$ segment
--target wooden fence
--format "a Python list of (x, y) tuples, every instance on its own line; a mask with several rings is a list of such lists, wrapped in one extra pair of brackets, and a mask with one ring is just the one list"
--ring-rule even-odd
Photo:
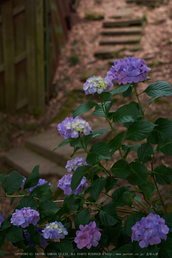
[(29, 112), (36, 110), (44, 111), (46, 100), (47, 102), (53, 93), (52, 84), (54, 74), (58, 64), (60, 52), (67, 39), (68, 32), (73, 24), (71, 19), (73, 14), (69, 4), (71, 0), (0, 0), (0, 110), (3, 111), (13, 113), (24, 108)]

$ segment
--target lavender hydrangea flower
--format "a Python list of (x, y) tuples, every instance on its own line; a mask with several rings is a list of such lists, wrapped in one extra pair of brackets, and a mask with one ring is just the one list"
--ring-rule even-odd
[(54, 221), (56, 222), (49, 223), (47, 224), (45, 229), (41, 232), (43, 232), (43, 237), (46, 239), (50, 238), (51, 239), (61, 239), (65, 238), (65, 235), (69, 235), (68, 234), (67, 230), (61, 222), (60, 222)]
[(86, 95), (91, 94), (93, 94), (97, 92), (99, 94), (103, 93), (101, 92), (106, 92), (111, 88), (113, 87), (113, 83), (112, 82), (108, 77), (104, 78), (103, 78), (100, 76), (95, 76), (88, 78), (84, 84), (83, 85), (83, 90), (84, 90)]
[(83, 158), (76, 157), (75, 159), (68, 160), (66, 165), (65, 167), (69, 173), (70, 172), (73, 171), (71, 170), (76, 171), (76, 169), (80, 166), (88, 165), (85, 159)]
[(0, 214), (0, 228), (1, 226), (1, 225), (4, 220), (4, 215)]
[[(40, 245), (41, 247), (45, 247), (47, 245), (47, 241), (43, 236), (43, 229), (40, 227), (36, 228), (35, 227), (35, 231), (36, 231), (40, 234), (41, 238)], [(28, 242), (29, 242), (27, 246), (36, 247), (36, 244), (32, 243), (30, 238), (30, 234), (26, 231), (28, 230), (24, 230), (24, 235)]]
[[(59, 181), (58, 185), (56, 185), (64, 191), (64, 194), (69, 195), (72, 193), (71, 184), (72, 177), (73, 175), (71, 174), (67, 174), (69, 175), (64, 175)], [(86, 179), (87, 178), (83, 177), (80, 183), (76, 189), (74, 190), (74, 194), (79, 194), (82, 190), (84, 186), (85, 188), (88, 184), (86, 183)]]
[(71, 137), (72, 138), (78, 138), (81, 134), (88, 135), (92, 132), (92, 129), (88, 122), (87, 122), (83, 119), (78, 116), (73, 119), (73, 117), (68, 118), (68, 117), (57, 126), (58, 132), (59, 130), (60, 135), (66, 139)]
[[(41, 186), (47, 183), (48, 182), (44, 179), (39, 179), (38, 184), (37, 185), (30, 188), (29, 188), (27, 192), (30, 193), (38, 186)], [(25, 188), (24, 187), (24, 183), (25, 184), (26, 179), (24, 176), (24, 178), (21, 185), (21, 189)], [(51, 184), (49, 183), (50, 188), (51, 188)]]
[(159, 216), (160, 215), (150, 213), (147, 217), (143, 217), (140, 221), (136, 222), (136, 224), (131, 228), (132, 232), (132, 238), (131, 236), (132, 241), (139, 241), (139, 246), (142, 248), (148, 247), (149, 243), (150, 245), (159, 244), (161, 241), (161, 239), (166, 240), (169, 229), (165, 224), (165, 220)]
[(74, 241), (77, 245), (78, 248), (81, 249), (85, 247), (89, 249), (93, 246), (96, 247), (98, 244), (99, 239), (100, 241), (101, 236), (100, 229), (96, 225), (95, 221), (92, 222), (91, 221), (88, 225), (82, 226), (84, 225), (80, 225), (79, 228), (81, 230), (76, 231), (76, 236), (74, 240)]
[(139, 59), (135, 57), (128, 57), (128, 58), (115, 61), (113, 66), (111, 68), (107, 73), (108, 78), (113, 82), (116, 80), (117, 80), (119, 85), (121, 84), (132, 83), (132, 82), (137, 83), (137, 82), (146, 80), (147, 78), (148, 71), (152, 70), (150, 69), (152, 68), (147, 67), (144, 60)]
[(14, 213), (12, 215), (11, 222), (13, 225), (20, 226), (23, 228), (27, 227), (28, 226), (30, 225), (28, 224), (33, 224), (35, 226), (39, 220), (40, 218), (40, 217), (39, 213), (35, 210), (34, 210), (29, 207), (25, 207), (20, 210), (16, 209)]

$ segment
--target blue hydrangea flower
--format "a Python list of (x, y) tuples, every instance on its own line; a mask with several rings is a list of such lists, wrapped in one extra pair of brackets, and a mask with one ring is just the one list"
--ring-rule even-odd
[(103, 93), (101, 92), (106, 92), (111, 88), (113, 87), (113, 83), (112, 82), (108, 77), (104, 78), (103, 78), (100, 76), (95, 76), (88, 78), (84, 84), (83, 85), (83, 90), (84, 90), (86, 95), (91, 94), (93, 94), (97, 92), (99, 94)]
[(49, 223), (47, 224), (45, 229), (41, 232), (43, 232), (43, 237), (46, 239), (61, 239), (65, 238), (65, 235), (69, 235), (68, 234), (67, 230), (61, 222), (60, 222), (54, 221), (56, 222)]
[(76, 157), (75, 159), (68, 160), (66, 165), (65, 167), (69, 173), (70, 172), (73, 171), (71, 170), (76, 171), (76, 169), (80, 166), (88, 165), (85, 159), (83, 158)]
[(128, 58), (115, 61), (114, 64), (107, 73), (108, 78), (113, 82), (117, 80), (119, 85), (122, 83), (123, 84), (131, 83), (133, 82), (135, 83), (146, 80), (147, 78), (148, 71), (152, 70), (150, 69), (152, 68), (147, 67), (144, 60), (139, 59), (135, 57), (128, 57)]
[[(43, 236), (43, 229), (40, 227), (36, 228), (35, 227), (35, 231), (36, 231), (40, 234), (41, 238), (40, 246), (43, 247), (45, 247), (47, 245), (47, 241)], [(29, 242), (27, 246), (36, 247), (36, 245), (35, 244), (31, 242), (30, 235), (27, 231), (28, 230), (24, 230), (24, 235), (28, 242)]]
[(100, 241), (101, 236), (100, 229), (96, 225), (95, 221), (92, 222), (91, 221), (88, 225), (82, 226), (84, 225), (80, 225), (79, 228), (81, 230), (76, 231), (76, 236), (74, 240), (74, 241), (77, 245), (78, 248), (81, 249), (85, 247), (89, 249), (93, 246), (96, 247), (98, 244), (99, 239)]
[(161, 239), (166, 240), (169, 229), (165, 224), (165, 220), (159, 216), (160, 215), (150, 213), (147, 217), (143, 217), (140, 221), (136, 222), (136, 224), (131, 228), (132, 232), (132, 238), (131, 236), (132, 241), (139, 241), (139, 246), (142, 248), (148, 247), (148, 245), (150, 245), (159, 244), (161, 241)]
[(73, 117), (68, 118), (68, 117), (61, 123), (57, 126), (58, 132), (59, 130), (60, 135), (66, 139), (71, 137), (72, 138), (78, 138), (81, 134), (88, 135), (92, 132), (92, 129), (88, 122), (87, 122), (83, 119), (78, 116), (73, 119)]
[[(44, 179), (39, 179), (38, 184), (37, 185), (30, 188), (29, 188), (27, 192), (30, 193), (38, 186), (41, 186), (47, 183), (48, 182)], [(25, 184), (26, 179), (24, 176), (24, 178), (21, 185), (21, 189), (25, 188), (24, 187), (24, 183)], [(50, 188), (51, 188), (51, 184), (49, 183)]]
[(1, 226), (1, 225), (4, 220), (4, 215), (0, 214), (0, 228)]
[[(69, 195), (72, 193), (71, 184), (72, 177), (73, 175), (71, 174), (67, 174), (69, 175), (64, 175), (59, 181), (58, 185), (56, 185), (64, 191), (64, 194)], [(84, 186), (85, 188), (88, 184), (86, 183), (86, 179), (87, 178), (83, 177), (80, 183), (76, 189), (74, 190), (74, 194), (79, 194), (82, 190)]]
[(29, 207), (25, 207), (20, 210), (16, 209), (14, 213), (12, 215), (11, 222), (13, 225), (20, 226), (23, 228), (27, 227), (28, 226), (30, 225), (28, 224), (33, 224), (35, 226), (39, 220), (40, 218), (40, 217), (39, 213), (35, 210), (34, 210)]

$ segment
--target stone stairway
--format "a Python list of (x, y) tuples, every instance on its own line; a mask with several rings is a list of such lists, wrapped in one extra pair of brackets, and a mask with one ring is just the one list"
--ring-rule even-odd
[[(20, 172), (24, 176), (28, 177), (36, 165), (40, 165), (40, 178), (46, 178), (49, 176), (54, 176), (60, 178), (67, 173), (65, 166), (68, 160), (71, 159), (70, 156), (73, 152), (73, 148), (68, 144), (53, 151), (64, 139), (57, 132), (49, 133), (51, 132), (46, 132), (38, 135), (32, 136), (26, 139), (24, 146), (19, 147), (12, 149), (5, 154), (5, 162), (8, 168)], [(105, 132), (103, 135), (93, 139), (93, 142), (96, 142), (96, 140), (103, 141), (105, 140), (109, 133), (110, 132)], [(73, 157), (81, 157), (86, 158), (86, 154), (84, 150), (78, 150)], [(109, 125), (96, 125), (92, 127), (94, 131), (101, 129), (109, 129)]]
[(159, 7), (160, 5), (161, 4), (165, 1), (163, 0), (126, 0), (126, 3), (129, 4), (134, 3), (136, 4), (143, 5), (155, 8), (155, 7)]
[(134, 56), (134, 52), (140, 49), (141, 49), (141, 47), (140, 43), (142, 30), (143, 20), (142, 18), (133, 18), (133, 13), (128, 9), (123, 9), (125, 10), (120, 10), (113, 16), (109, 18), (109, 20), (103, 22), (102, 26), (101, 37), (99, 43), (100, 47), (98, 48), (94, 54), (96, 58), (103, 59), (110, 59), (108, 60), (110, 64), (116, 59), (118, 59), (122, 57), (125, 57), (125, 52), (128, 52), (130, 56)]

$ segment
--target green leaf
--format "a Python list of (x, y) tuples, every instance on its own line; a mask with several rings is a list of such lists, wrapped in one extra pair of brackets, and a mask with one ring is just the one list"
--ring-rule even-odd
[(155, 174), (156, 180), (156, 182), (161, 185), (164, 185), (172, 183), (172, 169), (169, 167), (163, 166), (165, 165), (161, 165), (159, 166), (151, 172), (154, 176)]
[(75, 224), (75, 226), (78, 230), (80, 224), (82, 224), (84, 227), (87, 223), (88, 225), (90, 221), (90, 214), (88, 209), (84, 210), (83, 210), (76, 215), (74, 220)]
[(12, 171), (5, 179), (2, 184), (3, 189), (5, 192), (5, 193), (10, 195), (14, 193), (20, 189), (23, 179), (23, 176), (17, 172), (16, 171)]
[(156, 126), (154, 130), (160, 133), (160, 134), (157, 135), (161, 136), (162, 134), (162, 138), (167, 139), (170, 141), (172, 141), (172, 120), (165, 118), (158, 118), (155, 123)]
[(136, 213), (135, 213), (127, 217), (127, 220), (125, 224), (125, 233), (129, 236), (131, 237), (132, 233), (132, 232), (131, 228), (135, 225), (137, 221), (140, 221), (143, 216), (144, 216), (142, 212), (138, 212)]
[(7, 230), (6, 234), (6, 238), (9, 239), (7, 240), (13, 243), (15, 243), (19, 241), (24, 240), (23, 236), (23, 232), (21, 227), (18, 227), (13, 225)]
[(129, 153), (129, 152), (137, 150), (141, 145), (139, 144), (137, 145), (122, 145), (122, 149), (125, 153), (124, 158), (125, 160), (127, 156)]
[(31, 196), (24, 196), (19, 202), (17, 208), (18, 209), (20, 210), (21, 209), (25, 207), (32, 207), (30, 208), (36, 210), (37, 208), (37, 204), (33, 197)]
[(167, 225), (169, 229), (169, 232), (172, 232), (172, 213), (168, 213), (170, 214), (163, 214), (163, 216), (162, 216), (165, 220), (165, 225)]
[(171, 258), (172, 256), (172, 238), (168, 238), (167, 240), (161, 243), (160, 247), (159, 256), (157, 257), (161, 258), (165, 258), (163, 257), (167, 258)]
[(69, 143), (73, 142), (75, 139), (73, 138), (68, 138), (66, 139), (59, 144), (58, 147), (53, 150), (54, 152), (57, 148), (62, 147), (68, 144)]
[(47, 245), (44, 251), (46, 256), (46, 257), (57, 258), (59, 256), (60, 252), (60, 243), (58, 242), (51, 242), (51, 243)]
[(133, 202), (133, 198), (132, 194), (133, 195), (130, 191), (130, 187), (128, 186), (125, 186), (121, 187), (114, 191), (112, 195), (113, 201), (116, 207), (121, 207), (125, 205), (131, 206)]
[(93, 138), (94, 138), (102, 135), (104, 132), (109, 131), (111, 130), (105, 129), (101, 129), (96, 131), (92, 133), (91, 133), (88, 135), (86, 135), (82, 136), (82, 140), (85, 146), (86, 148), (88, 144)]
[(124, 84), (126, 85), (122, 85), (116, 88), (115, 90), (111, 91), (111, 93), (113, 96), (127, 91), (128, 89), (129, 88), (133, 86), (132, 84)]
[(27, 233), (28, 232), (30, 236), (31, 242), (37, 245), (40, 245), (41, 239), (41, 235), (36, 231), (34, 227), (30, 227), (27, 229)]
[(125, 132), (123, 132), (119, 134), (112, 139), (108, 144), (109, 147), (114, 153), (117, 149), (118, 151), (119, 145), (120, 147), (125, 134)]
[(112, 204), (108, 204), (101, 208), (100, 212), (99, 213), (99, 217), (101, 222), (106, 226), (112, 226), (118, 223), (119, 222), (115, 207), (114, 208), (114, 204), (110, 203)]
[(63, 255), (66, 257), (71, 257), (71, 253), (73, 253), (73, 246), (72, 242), (66, 239), (61, 239), (60, 242), (60, 252), (65, 254)]
[(155, 193), (157, 191), (155, 185), (149, 182), (145, 182), (147, 183), (140, 185), (140, 188), (143, 193), (144, 193), (147, 200), (150, 200), (151, 196), (152, 198), (153, 193)]
[(90, 150), (87, 156), (86, 160), (88, 164), (93, 164), (93, 165), (99, 162), (104, 159), (110, 159), (110, 149), (107, 143), (101, 142), (100, 142), (93, 144), (93, 145)]
[(133, 185), (140, 185), (146, 183), (147, 178), (148, 176), (148, 172), (147, 168), (143, 165), (137, 162), (132, 162), (129, 164), (130, 170), (130, 174), (128, 178), (127, 178), (129, 183)]
[(153, 153), (153, 148), (151, 144), (149, 143), (144, 143), (138, 148), (137, 153), (138, 157), (143, 164), (150, 160), (151, 160), (151, 156)]
[(158, 148), (163, 154), (168, 155), (172, 155), (172, 141), (170, 141), (167, 139), (160, 139), (158, 143)]
[(37, 185), (39, 180), (39, 165), (38, 165), (34, 167), (28, 179), (27, 178), (24, 185), (24, 189), (26, 189)]
[(113, 122), (116, 123), (135, 122), (133, 121), (137, 120), (137, 118), (141, 115), (138, 107), (136, 102), (132, 102), (128, 104), (121, 107), (114, 113), (113, 118)]
[(151, 132), (155, 126), (153, 123), (152, 123), (144, 120), (141, 120), (137, 121), (133, 123), (132, 124), (128, 129), (126, 135), (126, 140), (136, 141), (140, 141), (148, 137)]
[[(116, 250), (114, 250), (110, 252), (107, 253), (107, 255), (105, 255), (105, 258), (110, 256), (113, 257), (118, 257), (119, 253), (121, 257), (122, 256), (123, 256), (127, 258), (131, 257), (130, 253), (131, 254), (134, 254), (133, 248), (133, 244), (126, 244), (122, 246)], [(134, 255), (133, 257), (135, 257)]]
[(131, 95), (133, 86), (131, 86), (124, 92), (122, 93), (124, 94), (122, 94), (124, 98), (130, 96)]
[(40, 186), (35, 187), (30, 194), (30, 195), (38, 197), (40, 202), (46, 201), (50, 199), (53, 193), (48, 182), (47, 183)]
[(98, 198), (104, 186), (105, 186), (106, 180), (104, 177), (101, 177), (96, 180), (94, 182), (91, 186), (91, 190), (92, 189), (90, 193), (91, 193), (92, 198), (96, 201)]
[(4, 181), (5, 177), (5, 174), (7, 173), (2, 173), (4, 174), (0, 174), (0, 183)]
[(92, 109), (93, 107), (97, 105), (98, 104), (92, 101), (88, 101), (86, 102), (81, 104), (75, 111), (73, 115), (73, 119), (74, 118), (77, 116), (85, 113)]
[(118, 181), (116, 181), (118, 180), (112, 177), (108, 177), (107, 179), (106, 177), (106, 184), (105, 185), (106, 193), (110, 191), (111, 189), (115, 187)]
[(27, 247), (29, 248), (24, 249), (23, 256), (22, 254), (21, 258), (32, 258), (30, 257), (35, 258), (36, 258), (36, 254), (37, 252), (36, 248), (32, 247)]
[(103, 100), (107, 101), (108, 100), (112, 100), (112, 94), (109, 92), (102, 92), (100, 95), (100, 99)]
[(148, 86), (145, 91), (148, 96), (152, 96), (155, 98), (150, 99), (149, 102), (150, 103), (156, 99), (160, 97), (168, 96), (172, 96), (172, 89), (171, 85), (167, 82), (163, 81), (158, 81), (160, 82), (156, 82)]
[(98, 103), (95, 109), (92, 114), (96, 116), (102, 117), (106, 117), (105, 113), (104, 112), (105, 109), (105, 111), (108, 115), (108, 113), (112, 105), (112, 101), (107, 101), (104, 105), (103, 103), (104, 107), (104, 111), (102, 107), (102, 104), (100, 103)]
[(72, 177), (71, 184), (71, 188), (73, 192), (76, 188), (77, 188), (81, 181), (83, 177), (86, 173), (91, 167), (89, 166), (81, 166), (77, 168)]
[(48, 217), (54, 215), (58, 212), (60, 208), (57, 204), (52, 201), (47, 201), (45, 202), (41, 202), (39, 206), (39, 210), (42, 218)]
[(112, 174), (117, 177), (121, 179), (122, 179), (126, 178), (129, 174), (129, 171), (128, 162), (124, 160), (119, 160), (112, 166), (111, 170)]

